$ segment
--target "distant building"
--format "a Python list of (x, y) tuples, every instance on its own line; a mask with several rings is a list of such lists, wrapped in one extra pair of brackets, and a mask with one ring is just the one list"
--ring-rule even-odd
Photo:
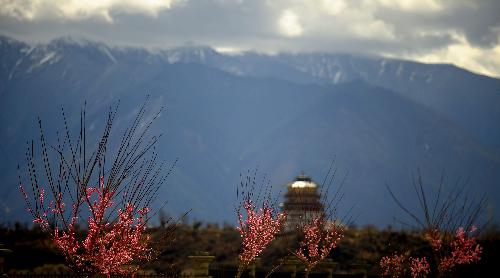
[(324, 209), (318, 189), (318, 185), (311, 180), (311, 178), (303, 174), (297, 176), (293, 182), (287, 184), (287, 192), (284, 197), (285, 197), (284, 203), (282, 205), (282, 210), (287, 213), (286, 225), (285, 230), (289, 231), (293, 230), (297, 227), (299, 227), (324, 213)]

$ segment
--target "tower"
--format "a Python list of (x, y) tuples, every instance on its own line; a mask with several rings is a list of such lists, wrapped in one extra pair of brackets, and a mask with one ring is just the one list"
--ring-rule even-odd
[(298, 227), (299, 227), (315, 218), (319, 218), (323, 214), (324, 210), (320, 195), (318, 192), (318, 185), (308, 176), (307, 176), (302, 173), (292, 182), (287, 184), (287, 192), (284, 197), (285, 199), (282, 208), (287, 214), (285, 231), (291, 231)]

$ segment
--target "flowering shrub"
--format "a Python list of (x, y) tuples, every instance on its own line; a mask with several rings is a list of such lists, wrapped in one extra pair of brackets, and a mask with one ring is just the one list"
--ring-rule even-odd
[(428, 229), (430, 230), (426, 232), (424, 236), (424, 238), (428, 241), (434, 252), (438, 252), (441, 250), (442, 246), (442, 237), (441, 232), (437, 229)]
[(264, 202), (262, 207), (258, 209), (252, 202), (251, 199), (248, 199), (242, 204), (247, 216), (245, 220), (242, 213), (239, 213), (239, 225), (237, 229), (242, 239), (242, 250), (239, 255), (239, 263), (240, 261), (239, 273), (245, 269), (269, 244), (283, 228), (286, 217), (286, 213), (278, 213), (276, 214), (272, 207), (266, 202)]
[[(33, 222), (37, 223), (43, 229), (51, 232), (54, 243), (63, 253), (71, 268), (88, 273), (100, 273), (109, 276), (113, 274), (130, 274), (136, 271), (137, 267), (130, 265), (134, 260), (147, 260), (151, 258), (151, 251), (147, 244), (150, 235), (144, 235), (146, 228), (146, 215), (150, 209), (145, 207), (138, 210), (138, 217), (134, 219), (135, 206), (128, 204), (122, 209), (118, 209), (118, 218), (116, 222), (112, 223), (107, 222), (104, 216), (113, 205), (113, 192), (104, 187), (104, 178), (100, 177), (100, 186), (88, 188), (84, 197), (87, 201), (97, 194), (97, 198), (88, 207), (92, 215), (88, 219), (88, 232), (86, 238), (80, 242), (76, 237), (75, 227), (77, 218), (76, 204), (73, 205), (72, 217), (67, 229), (60, 230), (57, 226), (50, 230), (47, 214), (50, 210), (56, 218), (63, 219), (65, 205), (59, 197), (45, 208), (44, 199), (44, 190), (40, 189), (40, 194), (36, 200), (38, 208), (42, 208), (43, 213), (36, 216)], [(21, 185), (20, 190), (28, 203), (27, 194)], [(30, 213), (34, 214), (33, 210), (29, 207)]]
[(411, 276), (414, 278), (421, 277), (425, 277), (429, 274), (430, 270), (430, 266), (426, 258), (427, 257), (417, 258), (410, 257), (410, 268)]
[[(388, 186), (388, 190), (396, 204), (409, 216), (413, 219), (416, 223), (424, 232), (423, 236), (428, 242), (431, 248), (433, 256), (412, 261), (410, 266), (412, 272), (412, 276), (419, 275), (425, 276), (431, 272), (429, 269), (427, 259), (431, 259), (435, 267), (433, 275), (440, 276), (448, 272), (452, 271), (455, 266), (463, 264), (468, 264), (479, 261), (482, 249), (476, 242), (476, 238), (472, 236), (470, 238), (465, 231), (470, 228), (470, 233), (474, 233), (477, 229), (471, 224), (479, 221), (487, 205), (487, 200), (485, 195), (479, 198), (471, 197), (469, 193), (464, 190), (464, 185), (457, 184), (446, 194), (444, 190), (444, 175), (442, 175), (437, 188), (437, 194), (430, 196), (426, 191), (420, 171), (418, 169), (418, 176), (413, 176), (413, 180), (412, 184), (416, 194), (416, 199), (418, 200), (423, 217), (409, 209), (400, 201)], [(381, 268), (386, 267), (387, 260), (381, 260)]]
[[(131, 274), (138, 269), (131, 264), (141, 260), (148, 260), (152, 258), (152, 249), (147, 246), (151, 238), (145, 234), (148, 209), (154, 200), (159, 189), (171, 172), (172, 168), (164, 175), (162, 171), (163, 163), (157, 164), (155, 148), (159, 138), (153, 135), (150, 139), (147, 132), (162, 110), (144, 123), (143, 120), (146, 115), (146, 101), (140, 108), (134, 121), (124, 132), (113, 159), (109, 159), (108, 151), (112, 125), (117, 113), (118, 104), (114, 109), (110, 107), (102, 135), (95, 148), (89, 153), (85, 125), (86, 111), (82, 109), (80, 117), (80, 131), (75, 139), (70, 136), (70, 130), (63, 108), (64, 133), (57, 133), (57, 144), (50, 146), (55, 152), (55, 157), (50, 157), (41, 122), (39, 119), (41, 157), (35, 153), (35, 142), (28, 143), (26, 153), (28, 178), (26, 183), (19, 175), (20, 189), (34, 222), (50, 234), (55, 244), (63, 253), (72, 271), (89, 274)], [(82, 240), (76, 236), (76, 228), (78, 224), (88, 225), (88, 231)], [(42, 178), (47, 184), (52, 201), (46, 206), (45, 202), (45, 191), (39, 182)], [(98, 185), (93, 187), (90, 182), (98, 178)], [(41, 162), (44, 172), (37, 169)], [(52, 167), (53, 162), (58, 162), (57, 167)], [(71, 203), (70, 210), (64, 203)], [(25, 191), (24, 183), (29, 185)]]
[(313, 219), (310, 223), (303, 226), (304, 237), (297, 249), (294, 253), (300, 261), (301, 260), (306, 266), (306, 271), (307, 273), (313, 269), (317, 264), (326, 258), (333, 249), (337, 247), (338, 242), (343, 238), (343, 229), (334, 223), (328, 227), (326, 227), (326, 221), (323, 217)]
[(402, 276), (405, 272), (405, 267), (406, 257), (403, 255), (399, 255), (395, 253), (390, 256), (384, 256), (380, 261), (380, 266), (382, 270), (382, 274), (384, 275), (388, 275), (392, 277), (398, 277)]
[[(449, 244), (447, 252), (443, 257), (439, 257), (438, 260), (439, 260), (438, 269), (440, 273), (451, 271), (455, 266), (463, 264), (468, 264), (480, 261), (481, 258), (482, 248), (479, 244), (476, 243), (476, 237), (469, 237), (463, 228), (461, 227), (457, 229), (454, 239)], [(470, 231), (470, 233), (474, 233), (477, 229), (473, 226)], [(441, 251), (442, 247), (441, 245), (436, 251)]]
[(387, 275), (393, 277), (403, 277), (407, 274), (407, 270), (410, 269), (410, 274), (412, 278), (425, 277), (430, 271), (430, 266), (426, 258), (426, 257), (415, 258), (413, 257), (408, 257), (402, 254), (398, 255), (397, 253), (392, 254), (394, 255), (382, 257), (380, 261), (380, 266), (382, 270), (382, 275)]
[[(446, 236), (436, 229), (432, 229), (425, 233), (424, 237), (429, 243), (432, 249), (437, 268), (438, 274), (442, 275), (453, 270), (454, 266), (476, 262), (481, 259), (482, 247), (476, 243), (476, 238), (472, 236), (468, 236), (464, 229), (461, 227), (458, 228), (454, 237), (447, 241)], [(429, 263), (427, 257), (415, 258), (408, 258), (403, 255), (399, 255), (395, 253), (391, 256), (384, 257), (380, 260), (380, 264), (383, 274), (393, 277), (403, 277), (409, 268), (412, 277), (425, 277), (431, 272)], [(473, 226), (469, 233), (474, 233), (477, 229)]]

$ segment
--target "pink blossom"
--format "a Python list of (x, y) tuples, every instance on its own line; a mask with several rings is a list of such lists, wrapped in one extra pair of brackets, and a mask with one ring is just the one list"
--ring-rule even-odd
[[(88, 273), (100, 273), (109, 276), (113, 274), (133, 274), (138, 268), (131, 264), (137, 260), (150, 260), (152, 256), (151, 249), (147, 247), (150, 239), (149, 235), (145, 235), (147, 215), (149, 211), (148, 207), (140, 208), (128, 203), (123, 209), (118, 210), (118, 218), (116, 222), (107, 222), (105, 215), (108, 209), (112, 208), (114, 193), (104, 186), (104, 180), (101, 176), (99, 186), (94, 188), (89, 187), (85, 190), (86, 194), (81, 201), (88, 204), (88, 208), (93, 213), (88, 219), (88, 232), (82, 242), (77, 239), (75, 229), (79, 204), (72, 203), (72, 218), (66, 229), (54, 228), (52, 235), (54, 243), (62, 252), (70, 266), (76, 271)], [(50, 202), (48, 208), (44, 208), (44, 192), (42, 188), (37, 197), (37, 208), (43, 213), (34, 213), (31, 209), (30, 211), (34, 216), (34, 222), (40, 225), (43, 229), (48, 229), (49, 223), (47, 216), (48, 210), (52, 211), (57, 218), (63, 220), (65, 208), (62, 193), (58, 194), (55, 201)], [(27, 202), (27, 196), (21, 185), (20, 189)], [(94, 201), (90, 201), (95, 193), (97, 195)], [(138, 217), (134, 217), (137, 212)]]
[(39, 190), (39, 202), (42, 204), (44, 204), (44, 190), (43, 188)]
[(392, 254), (394, 255), (388, 256), (384, 256), (380, 261), (380, 266), (382, 270), (383, 275), (388, 275), (392, 277), (399, 277), (404, 275), (405, 271), (405, 265), (406, 257), (403, 255), (399, 255), (396, 253)]
[(51, 204), (52, 205), (48, 206), (52, 208), (52, 212), (58, 214), (63, 214), (65, 211), (65, 205), (62, 201), (62, 194), (63, 193), (59, 192), (56, 200), (54, 205), (52, 201)]
[(39, 225), (43, 230), (47, 230), (49, 227), (49, 222), (48, 222), (46, 214), (44, 213), (43, 215), (39, 216), (36, 217), (33, 221), (33, 223), (35, 223)]
[(408, 267), (412, 278), (425, 277), (429, 274), (430, 270), (430, 265), (428, 262), (426, 257), (416, 258), (412, 257), (408, 257), (403, 254), (399, 255), (396, 253), (390, 256), (381, 257), (380, 266), (382, 270), (383, 275), (387, 275), (393, 277), (402, 277), (406, 276)]
[(430, 270), (430, 266), (426, 258), (427, 257), (417, 258), (410, 257), (410, 266), (411, 276), (414, 278), (421, 277), (425, 277), (429, 274)]
[(243, 206), (247, 215), (246, 220), (240, 212), (239, 215), (239, 225), (237, 229), (242, 239), (242, 250), (239, 256), (239, 260), (242, 266), (245, 267), (249, 264), (263, 251), (282, 229), (286, 218), (286, 213), (281, 213), (275, 214), (274, 210), (266, 203), (263, 204), (262, 208), (257, 209), (249, 199), (244, 202)]
[[(480, 261), (481, 257), (480, 256), (482, 252), (482, 247), (476, 243), (476, 237), (469, 237), (461, 226), (456, 232), (455, 239), (450, 243), (451, 253), (442, 258), (440, 262), (438, 267), (440, 271), (445, 272), (451, 270), (454, 266), (462, 264), (468, 264)], [(477, 229), (473, 226), (470, 232), (471, 234)]]
[(429, 231), (425, 234), (426, 241), (427, 240), (435, 252), (439, 251), (441, 249), (442, 245), (441, 233), (440, 233), (438, 229), (434, 229)]
[(332, 249), (336, 248), (338, 243), (343, 237), (343, 230), (335, 225), (330, 225), (330, 227), (325, 229), (326, 221), (322, 218), (315, 218), (310, 224), (304, 225), (303, 229), (304, 235), (304, 239), (299, 243), (299, 247), (294, 253), (306, 266), (306, 270), (307, 272), (311, 270), (330, 253)]
[(35, 212), (31, 207), (27, 194), (23, 186), (20, 184), (19, 189), (24, 199), (27, 204), (27, 211), (31, 214), (33, 218), (33, 222), (39, 225), (42, 230), (48, 230), (49, 226), (48, 213), (50, 209), (50, 204), (48, 209), (45, 206), (45, 196), (44, 189), (42, 188), (38, 190), (38, 194), (35, 200)]
[[(481, 246), (476, 243), (476, 237), (469, 237), (463, 228), (458, 228), (454, 237), (452, 237), (451, 242), (445, 241), (446, 237), (437, 229), (427, 231), (424, 236), (429, 242), (434, 252), (434, 256), (439, 274), (442, 275), (446, 272), (453, 270), (455, 266), (463, 264), (468, 264), (479, 261), (482, 250)], [(394, 254), (391, 256), (383, 257), (380, 262), (381, 269), (384, 275), (390, 275), (396, 277), (404, 276), (409, 268), (412, 277), (426, 277), (430, 272), (430, 266), (427, 257), (415, 258), (410, 257), (408, 263), (405, 256)], [(474, 233), (477, 229), (473, 226), (469, 233)]]

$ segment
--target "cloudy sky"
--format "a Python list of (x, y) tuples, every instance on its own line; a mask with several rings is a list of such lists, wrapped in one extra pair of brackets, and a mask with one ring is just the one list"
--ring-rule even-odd
[(46, 42), (56, 37), (67, 36), (81, 37), (105, 42), (112, 45), (127, 45), (160, 48), (182, 45), (188, 43), (208, 45), (224, 51), (252, 50), (266, 53), (314, 51), (372, 54), (427, 62), (452, 63), (478, 73), (500, 77), (500, 0), (296, 0), (87, 0), (0, 0), (0, 34), (31, 42)]

